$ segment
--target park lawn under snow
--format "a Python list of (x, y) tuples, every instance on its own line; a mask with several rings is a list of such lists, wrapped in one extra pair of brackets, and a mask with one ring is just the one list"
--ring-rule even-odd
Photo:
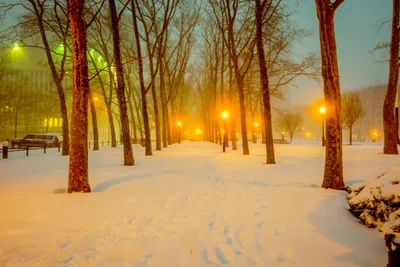
[[(11, 152), (8, 160), (0, 160), (0, 266), (245, 266), (302, 266), (306, 267), (337, 266), (384, 266), (387, 262), (387, 254), (381, 232), (361, 226), (348, 210), (346, 193), (319, 188), (323, 178), (324, 149), (316, 142), (299, 142), (288, 145), (275, 145), (277, 165), (265, 165), (265, 147), (259, 144), (250, 146), (251, 156), (241, 156), (241, 148), (233, 153), (230, 148), (223, 154), (219, 145), (201, 142), (184, 142), (159, 151), (154, 151), (154, 157), (145, 157), (142, 147), (134, 145), (136, 167), (122, 167), (122, 148), (103, 148), (99, 151), (89, 153), (91, 194), (64, 194), (67, 181), (68, 157), (62, 157), (54, 148), (45, 154), (41, 151), (31, 151), (28, 158), (21, 152)], [(382, 155), (382, 144), (344, 146), (344, 172), (346, 184), (376, 179), (381, 174), (395, 169), (399, 162), (399, 156)]]

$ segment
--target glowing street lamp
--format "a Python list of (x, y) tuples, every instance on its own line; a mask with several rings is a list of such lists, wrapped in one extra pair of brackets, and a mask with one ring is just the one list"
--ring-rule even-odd
[(223, 122), (223, 129), (224, 127), (223, 134), (223, 153), (225, 153), (226, 148), (227, 144), (227, 140), (226, 123), (226, 119), (228, 118), (228, 114), (225, 110), (222, 114)]
[(258, 135), (258, 128), (259, 124), (258, 122), (254, 122), (254, 126), (255, 130), (254, 129), (255, 135), (253, 142), (253, 143), (257, 143)]
[(178, 142), (180, 145), (180, 138), (181, 140), (180, 135), (180, 129), (182, 124), (179, 120), (177, 123), (178, 129)]
[(325, 144), (325, 129), (324, 131), (325, 125), (324, 127), (325, 117), (326, 109), (325, 107), (321, 107), (319, 110), (319, 111), (322, 115), (322, 145), (324, 148)]
[(100, 99), (97, 97), (92, 98), (95, 100), (93, 101), (98, 101)]

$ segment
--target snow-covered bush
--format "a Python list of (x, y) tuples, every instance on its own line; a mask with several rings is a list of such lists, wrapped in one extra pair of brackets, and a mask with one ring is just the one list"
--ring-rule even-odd
[(377, 227), (381, 231), (387, 233), (400, 233), (400, 169), (399, 169), (390, 173), (384, 173), (375, 180), (368, 182), (359, 183), (350, 185), (346, 189), (348, 193), (347, 197), (351, 212), (357, 217), (360, 218), (360, 222), (368, 227), (373, 228)]

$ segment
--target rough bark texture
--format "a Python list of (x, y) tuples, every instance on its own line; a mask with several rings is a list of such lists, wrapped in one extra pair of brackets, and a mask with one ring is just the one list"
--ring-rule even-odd
[(99, 150), (99, 137), (97, 120), (96, 111), (94, 100), (90, 90), (89, 91), (89, 97), (91, 114), (92, 120), (93, 138), (93, 150), (95, 151)]
[(399, 36), (400, 34), (398, 26), (399, 26), (399, 9), (400, 4), (399, 0), (393, 0), (392, 28), (392, 32), (390, 48), (390, 62), (389, 77), (387, 91), (384, 102), (383, 111), (384, 133), (384, 154), (398, 154), (397, 143), (397, 132), (395, 119), (394, 112), (394, 108), (396, 99), (396, 95), (399, 71), (398, 59), (399, 51)]
[(86, 24), (84, 17), (84, 1), (80, 0), (69, 0), (68, 6), (71, 29), (71, 34), (73, 54), (73, 94), (71, 124), (71, 140), (69, 165), (68, 188), (68, 193), (79, 192), (90, 192), (90, 186), (88, 180), (88, 103), (89, 85), (88, 74), (87, 49)]
[(255, 10), (256, 20), (256, 41), (259, 61), (260, 75), (263, 95), (264, 111), (264, 123), (266, 138), (266, 164), (275, 164), (275, 160), (273, 138), (272, 129), (271, 108), (269, 86), (268, 73), (267, 69), (264, 49), (263, 45), (262, 32), (262, 17), (263, 11), (261, 7), (261, 0), (256, 0), (256, 6)]
[(141, 94), (142, 109), (143, 121), (145, 133), (145, 156), (152, 156), (151, 138), (149, 120), (147, 103), (146, 96), (146, 90), (144, 82), (143, 57), (142, 59), (140, 40), (140, 36), (137, 23), (136, 6), (133, 0), (131, 0), (132, 15), (135, 35), (136, 47), (138, 58), (139, 71), (139, 75)]
[(114, 54), (116, 66), (117, 78), (117, 93), (120, 112), (121, 127), (122, 133), (122, 137), (124, 152), (124, 166), (134, 166), (134, 161), (133, 152), (131, 143), (130, 138), (129, 119), (127, 111), (127, 107), (125, 93), (125, 85), (123, 68), (121, 56), (119, 27), (118, 26), (119, 23), (116, 10), (115, 0), (109, 0), (110, 13), (111, 17), (111, 23), (113, 38), (114, 50)]
[(334, 25), (334, 14), (340, 0), (333, 3), (329, 0), (315, 0), (319, 25), (320, 41), (322, 64), (322, 74), (324, 82), (324, 91), (326, 110), (326, 150), (324, 176), (322, 187), (340, 190), (344, 190), (342, 156), (342, 136), (341, 113), (341, 101), (338, 66)]

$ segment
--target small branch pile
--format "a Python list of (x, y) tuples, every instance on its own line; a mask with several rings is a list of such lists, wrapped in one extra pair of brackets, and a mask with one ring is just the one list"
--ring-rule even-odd
[(382, 232), (389, 233), (400, 234), (400, 169), (391, 173), (384, 173), (375, 180), (368, 182), (358, 183), (345, 187), (348, 193), (347, 197), (351, 212), (360, 219), (360, 222), (370, 228), (377, 228)]

